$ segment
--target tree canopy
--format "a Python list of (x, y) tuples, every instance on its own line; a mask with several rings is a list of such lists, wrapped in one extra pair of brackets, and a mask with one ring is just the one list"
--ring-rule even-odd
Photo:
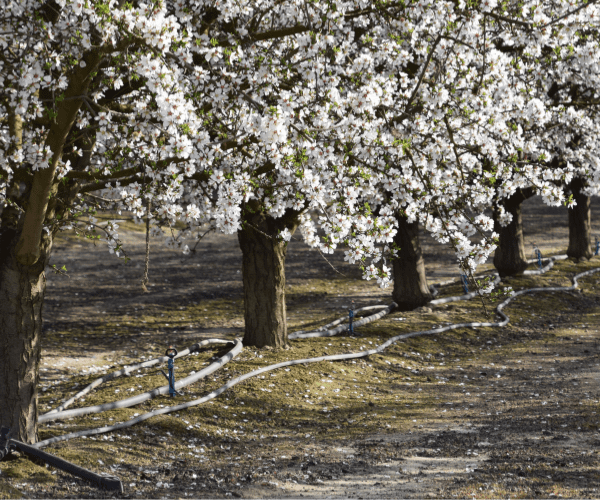
[[(347, 260), (363, 264), (365, 277), (387, 284), (391, 275), (384, 259), (391, 251), (398, 210), (411, 222), (418, 219), (438, 240), (452, 245), (463, 264), (473, 270), (495, 249), (492, 219), (483, 211), (522, 188), (532, 187), (548, 204), (568, 203), (563, 190), (574, 175), (585, 178), (589, 194), (598, 191), (598, 10), (595, 2), (533, 2), (327, 1), (203, 2), (32, 1), (11, 1), (0, 16), (0, 107), (1, 226), (19, 229), (18, 257), (26, 265), (37, 261), (41, 234), (69, 226), (91, 207), (129, 210), (139, 218), (150, 216), (153, 227), (184, 221), (189, 230), (172, 234), (168, 242), (188, 250), (184, 239), (198, 237), (206, 227), (232, 234), (242, 227), (245, 212), (262, 211), (277, 219), (290, 209), (299, 215), (305, 242), (326, 252), (347, 244)], [(111, 252), (120, 250), (116, 223), (103, 226)], [(291, 237), (286, 228), (279, 237)]]

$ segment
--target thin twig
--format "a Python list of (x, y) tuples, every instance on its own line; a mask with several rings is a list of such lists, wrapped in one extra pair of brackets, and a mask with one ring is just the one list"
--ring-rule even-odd
[(147, 212), (146, 219), (146, 248), (145, 259), (144, 274), (141, 284), (142, 289), (144, 292), (148, 292), (147, 286), (149, 282), (149, 265), (150, 243), (150, 218), (151, 202), (149, 196), (147, 199), (146, 208)]
[(325, 256), (318, 247), (315, 247), (319, 253), (323, 258), (330, 266), (335, 272), (346, 278), (348, 277), (341, 272), (336, 269), (333, 265)]

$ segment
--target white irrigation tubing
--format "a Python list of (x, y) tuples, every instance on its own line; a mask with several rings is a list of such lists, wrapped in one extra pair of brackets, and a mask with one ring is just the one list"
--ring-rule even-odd
[[(538, 292), (570, 291), (577, 289), (579, 278), (599, 272), (600, 268), (597, 268), (577, 274), (572, 279), (573, 285), (566, 287), (542, 287), (523, 290), (514, 293), (496, 307), (496, 312), (503, 319), (498, 322), (474, 322), (454, 324), (422, 331), (406, 333), (391, 338), (376, 348), (361, 352), (317, 357), (283, 362), (258, 369), (233, 379), (224, 385), (199, 399), (149, 412), (125, 422), (99, 428), (89, 429), (47, 439), (33, 445), (38, 449), (54, 443), (71, 439), (110, 432), (130, 427), (150, 418), (160, 415), (183, 410), (206, 402), (215, 398), (232, 387), (248, 379), (270, 371), (289, 366), (326, 361), (340, 361), (364, 357), (380, 353), (397, 341), (417, 336), (436, 334), (460, 328), (497, 327), (505, 326), (509, 321), (509, 317), (502, 311), (510, 302), (520, 295)], [(526, 274), (541, 274), (551, 268), (555, 260), (562, 259), (563, 256), (552, 257), (546, 267)]]
[[(288, 337), (290, 340), (334, 336), (348, 329), (348, 324), (343, 324), (332, 329), (326, 329), (348, 320), (348, 316), (345, 316), (336, 320), (321, 328), (311, 332), (299, 331), (291, 333)], [(354, 322), (352, 323), (356, 328), (376, 320), (388, 314), (398, 306), (393, 302), (387, 306), (382, 305), (368, 306), (358, 309), (354, 311), (355, 314), (370, 310), (381, 310), (380, 312), (371, 315)]]
[[(140, 368), (149, 367), (168, 360), (168, 356), (162, 356), (155, 359), (134, 365), (128, 366), (118, 371), (109, 374), (96, 380), (87, 386), (81, 391), (55, 409), (38, 417), (38, 423), (81, 416), (93, 413), (98, 413), (114, 409), (131, 407), (158, 396), (169, 393), (169, 386), (165, 385), (147, 392), (121, 400), (94, 406), (67, 410), (65, 408), (104, 382), (122, 376), (127, 376), (130, 372)], [(177, 381), (174, 386), (176, 390), (191, 384), (211, 374), (241, 352), (243, 346), (240, 340), (236, 340), (233, 348), (227, 353), (202, 370)], [(210, 344), (227, 344), (232, 342), (220, 339), (207, 339), (180, 352), (174, 359), (181, 357), (196, 351), (202, 346)]]
[[(476, 292), (471, 292), (460, 296), (456, 296), (446, 297), (438, 299), (435, 299), (429, 302), (428, 305), (438, 305), (456, 301), (468, 300), (477, 296), (479, 292), (475, 291)], [(501, 280), (499, 276), (497, 276), (494, 281), (494, 285), (499, 284)]]
[[(548, 263), (542, 268), (535, 270), (526, 270), (522, 273), (525, 275), (537, 275), (544, 274), (553, 267), (556, 260), (564, 260), (569, 257), (566, 255), (558, 255), (544, 260), (548, 260)], [(468, 300), (477, 296), (479, 292), (475, 291), (459, 296), (455, 296), (442, 298), (433, 300), (428, 303), (430, 305), (438, 305), (456, 301)], [(501, 281), (501, 279), (496, 271), (491, 274), (496, 276), (494, 280), (494, 286), (498, 285)], [(537, 262), (537, 259), (531, 259), (527, 261), (530, 263)], [(437, 291), (436, 285), (432, 285), (430, 288)], [(448, 284), (450, 282), (444, 282), (444, 284)]]
[[(522, 273), (525, 275), (538, 275), (543, 274), (553, 267), (555, 261), (560, 260), (564, 260), (568, 258), (567, 254), (558, 255), (548, 258), (550, 259), (544, 259), (541, 261), (548, 260), (548, 263), (543, 267), (539, 269), (533, 270), (526, 270)], [(531, 263), (537, 263), (537, 259), (531, 259), (526, 262)]]

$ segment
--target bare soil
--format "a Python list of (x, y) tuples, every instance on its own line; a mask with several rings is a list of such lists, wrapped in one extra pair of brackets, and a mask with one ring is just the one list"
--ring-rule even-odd
[[(417, 337), (400, 342), (381, 355), (359, 361), (301, 366), (239, 386), (206, 405), (145, 422), (125, 432), (65, 442), (46, 449), (92, 470), (116, 474), (124, 481), (125, 493), (116, 495), (100, 491), (84, 481), (16, 455), (0, 464), (0, 498), (188, 498), (402, 498), (595, 498), (600, 496), (599, 450), (600, 274), (581, 280), (581, 291), (520, 297), (506, 309), (512, 320), (506, 328), (463, 329), (433, 337)], [(141, 291), (145, 235), (141, 229), (123, 234), (130, 263), (111, 257), (103, 246), (65, 236), (58, 241), (52, 262), (67, 267), (68, 276), (49, 275), (45, 310), (40, 405), (45, 412), (105, 371), (163, 353), (167, 345), (187, 346), (204, 338), (234, 338), (243, 335), (241, 259), (235, 236), (209, 235), (189, 258), (153, 242), (149, 293)], [(390, 301), (391, 290), (379, 290), (374, 283), (361, 281), (359, 271), (343, 263), (343, 253), (325, 258), (294, 240), (290, 243), (286, 267), (290, 331), (320, 325), (343, 314), (352, 299), (359, 306)], [(299, 341), (287, 352), (247, 350), (224, 371), (188, 390), (184, 397), (195, 398), (223, 384), (232, 376), (272, 362), (363, 349), (398, 334), (453, 322), (484, 320), (481, 304), (471, 301), (393, 314), (359, 331), (363, 336)], [(524, 203), (525, 239), (529, 249), (536, 243), (545, 255), (565, 252), (568, 234), (566, 209), (550, 209), (534, 198)], [(142, 407), (41, 426), (40, 438), (126, 419), (172, 400), (160, 398)], [(512, 278), (506, 283), (517, 289), (538, 286), (566, 286), (575, 273), (600, 266), (600, 258), (585, 263), (562, 262), (543, 277)], [(434, 283), (457, 279), (458, 269), (451, 253), (424, 235), (423, 242), (429, 279)], [(160, 374), (113, 383), (87, 398), (81, 406), (118, 398), (117, 393), (160, 382)], [(180, 362), (182, 372), (207, 363), (216, 352), (209, 350), (193, 360)], [(443, 296), (461, 293), (458, 284), (441, 287)], [(599, 220), (600, 212), (593, 206), (593, 220)]]

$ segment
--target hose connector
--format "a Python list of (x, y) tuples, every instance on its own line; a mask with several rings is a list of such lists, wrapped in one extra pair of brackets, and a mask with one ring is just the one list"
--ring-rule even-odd
[(177, 393), (175, 389), (174, 363), (174, 358), (178, 352), (173, 346), (169, 346), (169, 347), (164, 354), (169, 357), (168, 364), (168, 369), (169, 391), (170, 397), (174, 397)]
[(348, 330), (350, 335), (353, 336), (355, 335), (353, 324), (354, 312), (354, 301), (352, 300), (350, 308), (348, 309), (349, 319), (349, 328)]
[(542, 260), (542, 254), (540, 250), (537, 245), (534, 244), (534, 258), (537, 259), (538, 267), (540, 269), (542, 269), (543, 265)]

